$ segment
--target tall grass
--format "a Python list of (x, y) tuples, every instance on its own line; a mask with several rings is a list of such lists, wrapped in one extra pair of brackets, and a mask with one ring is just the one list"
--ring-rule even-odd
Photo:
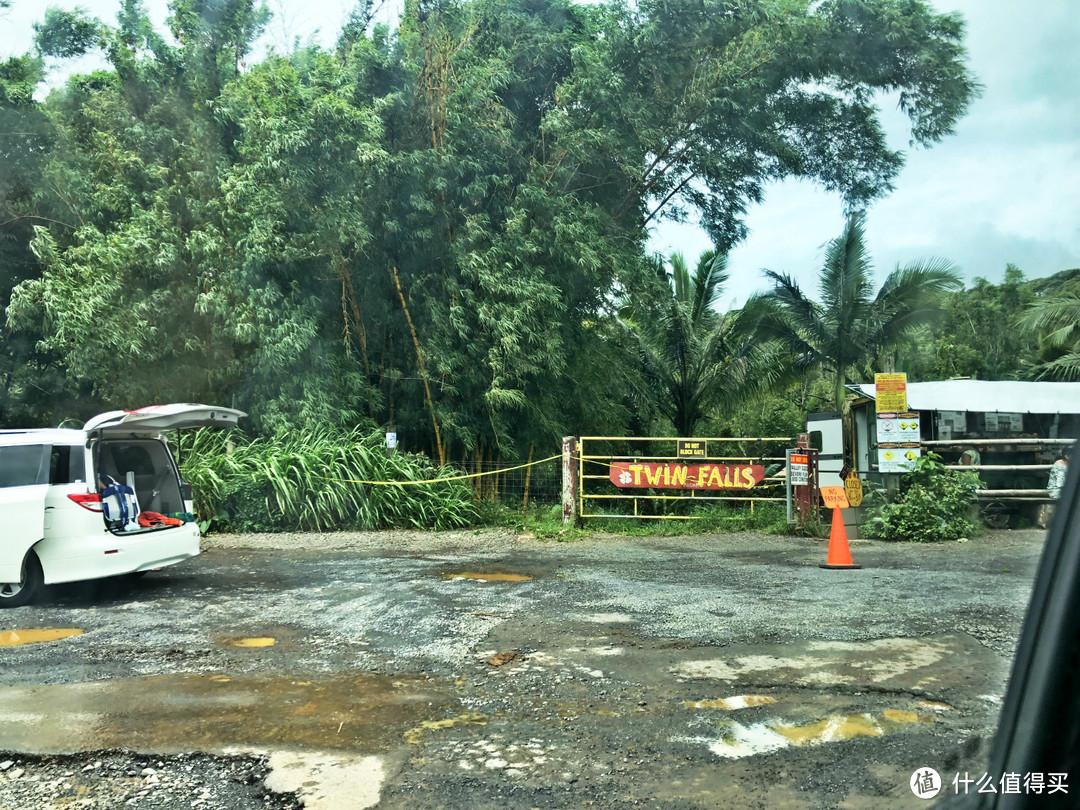
[(320, 429), (251, 440), (238, 431), (197, 430), (181, 438), (182, 472), (194, 489), (196, 513), (201, 523), (210, 522), (215, 529), (261, 531), (399, 527), (450, 528), (471, 524), (477, 516), (471, 488), (463, 480), (404, 486), (372, 486), (359, 481), (418, 481), (451, 477), (458, 473), (450, 468), (436, 469), (424, 455), (386, 454), (383, 435)]

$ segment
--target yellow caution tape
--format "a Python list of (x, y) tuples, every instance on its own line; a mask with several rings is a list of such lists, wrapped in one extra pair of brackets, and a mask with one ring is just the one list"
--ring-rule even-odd
[(462, 480), (502, 473), (525, 468), (551, 461), (560, 458), (561, 454), (512, 467), (476, 473), (418, 481), (375, 481), (355, 479), (326, 479), (330, 480), (339, 480), (351, 483), (386, 486), (401, 486), (430, 484)]

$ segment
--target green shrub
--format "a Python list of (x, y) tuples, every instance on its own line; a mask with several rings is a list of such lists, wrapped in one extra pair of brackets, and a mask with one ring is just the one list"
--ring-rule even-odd
[(423, 528), (448, 528), (470, 525), (477, 513), (472, 491), (463, 481), (397, 486), (369, 485), (363, 481), (420, 481), (453, 477), (459, 473), (450, 467), (437, 469), (426, 456), (400, 453), (387, 455), (382, 434), (317, 429), (309, 431), (279, 434), (270, 439), (251, 439), (238, 431), (199, 430), (184, 436), (181, 442), (182, 472), (194, 489), (196, 514), (201, 524), (220, 530), (253, 531), (368, 529), (396, 526)]
[(672, 519), (666, 520), (597, 518), (585, 520), (585, 529), (634, 536), (675, 536), (728, 533), (750, 531), (769, 534), (782, 534), (794, 532), (794, 527), (787, 524), (785, 505), (777, 503), (757, 503), (752, 511), (748, 503), (725, 503), (721, 502), (701, 506), (688, 512), (689, 519)]
[(588, 527), (568, 526), (563, 523), (562, 504), (546, 505), (530, 503), (528, 507), (523, 509), (520, 503), (512, 503), (507, 501), (485, 500), (480, 502), (478, 521), (482, 526), (505, 528), (535, 535), (538, 539), (565, 542), (579, 540), (588, 535)]
[(952, 541), (968, 537), (977, 529), (973, 516), (976, 493), (982, 483), (974, 472), (951, 470), (944, 466), (937, 454), (928, 453), (916, 460), (912, 471), (902, 476), (898, 490), (890, 495), (880, 491), (872, 493), (871, 498), (879, 502), (870, 511), (864, 529), (868, 536), (888, 540), (906, 540), (920, 542)]

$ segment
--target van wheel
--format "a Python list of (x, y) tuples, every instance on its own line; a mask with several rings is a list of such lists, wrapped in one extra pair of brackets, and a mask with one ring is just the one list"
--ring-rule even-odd
[(30, 549), (24, 557), (21, 569), (21, 580), (17, 583), (0, 583), (0, 608), (11, 608), (23, 606), (32, 600), (43, 583), (43, 572), (39, 561), (34, 551)]

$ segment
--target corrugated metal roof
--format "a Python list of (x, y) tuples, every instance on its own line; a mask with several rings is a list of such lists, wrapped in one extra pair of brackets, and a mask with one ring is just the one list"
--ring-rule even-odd
[[(907, 387), (908, 406), (911, 410), (924, 411), (952, 410), (959, 411), (1054, 414), (1052, 413), (1080, 414), (1080, 382), (983, 381), (979, 380), (950, 380), (931, 382), (908, 382)], [(871, 383), (847, 385), (848, 389), (855, 393), (875, 399), (875, 386)]]

